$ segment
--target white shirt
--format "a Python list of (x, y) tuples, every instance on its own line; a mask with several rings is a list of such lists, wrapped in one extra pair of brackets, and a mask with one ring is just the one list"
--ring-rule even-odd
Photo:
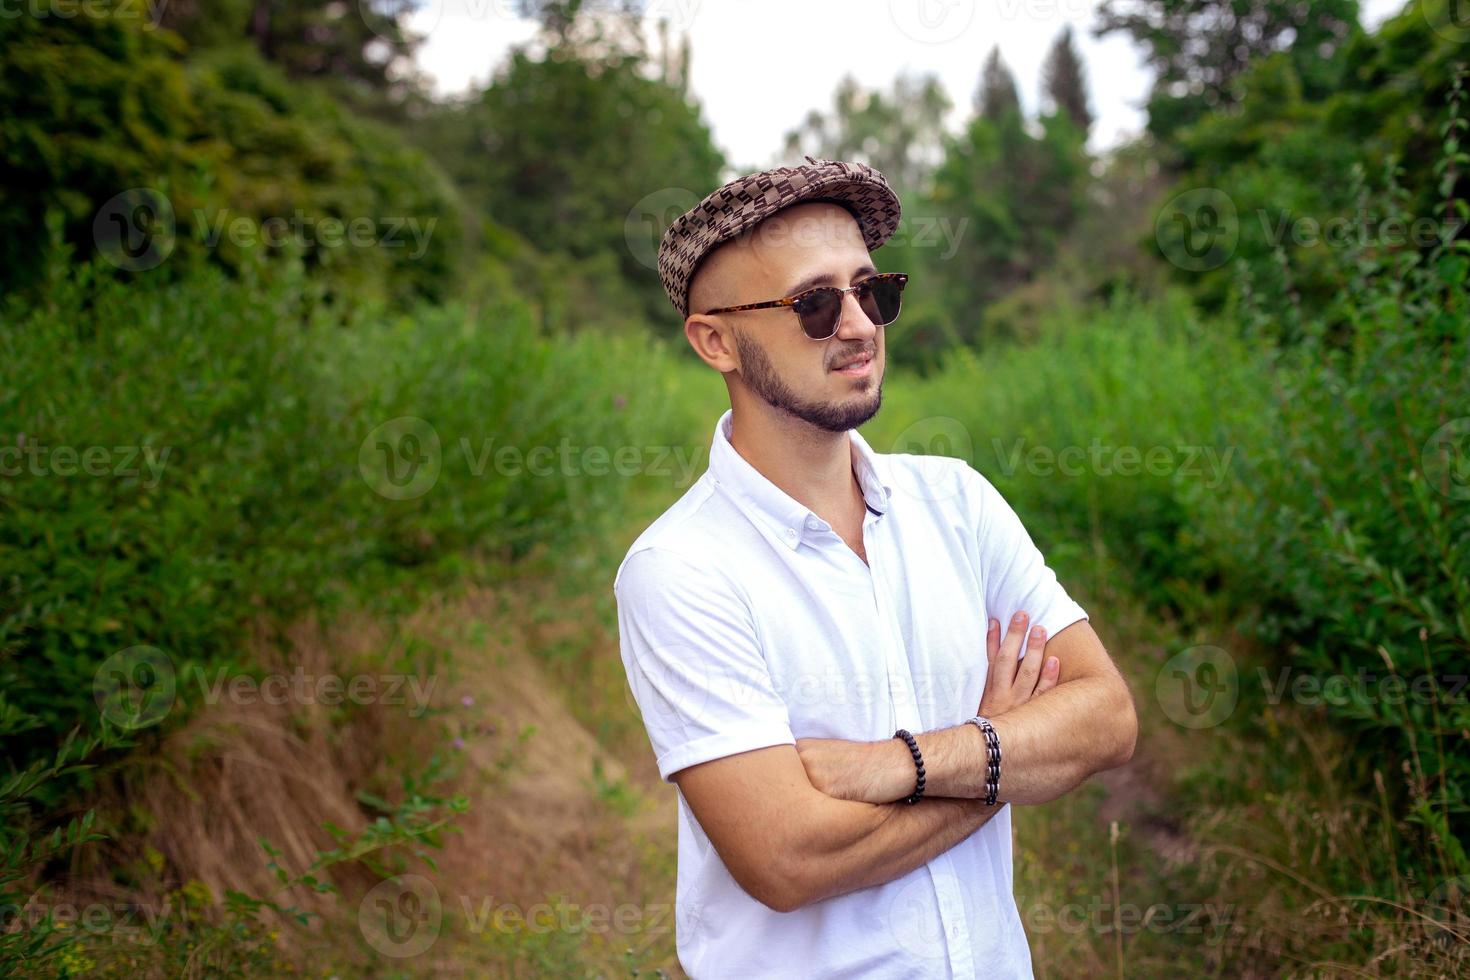
[[(987, 622), (1024, 610), (1052, 636), (1087, 615), (1064, 591), (1009, 505), (987, 480), (962, 459), (874, 452), (856, 430), (850, 433), (854, 469), (867, 505), (863, 526), (866, 564), (825, 521), (770, 482), (733, 449), (729, 439), (732, 410), (726, 410), (715, 427), (708, 470), (634, 542), (615, 576), (622, 661), (664, 779), (690, 765), (807, 736), (880, 741), (902, 727), (916, 733), (962, 724), (975, 714), (985, 686)], [(779, 914), (737, 885), (680, 794), (677, 869), (676, 938), (680, 963), (692, 978), (827, 977), (1031, 977), (1031, 958), (1014, 898), (1010, 806), (957, 846), (900, 878)]]

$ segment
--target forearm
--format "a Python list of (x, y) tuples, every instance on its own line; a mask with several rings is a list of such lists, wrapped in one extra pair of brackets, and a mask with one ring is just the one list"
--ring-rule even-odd
[[(1131, 755), (1137, 729), (1132, 699), (1121, 680), (1088, 677), (1061, 684), (1009, 712), (992, 718), (1003, 752), (998, 800), (1024, 804), (1045, 803), (1066, 794), (1095, 772), (1121, 764)], [(876, 742), (846, 742), (839, 740), (815, 740), (798, 744), (815, 787), (840, 798), (878, 802), (900, 799), (913, 791), (915, 776), (914, 762), (904, 743), (897, 738)], [(987, 758), (983, 733), (974, 725), (966, 723), (949, 728), (915, 734), (926, 769), (926, 797), (984, 798)]]
[(871, 804), (836, 800), (821, 820), (810, 823), (800, 844), (788, 856), (793, 880), (798, 883), (798, 906), (891, 881), (919, 867), (969, 837), (999, 810), (976, 800), (925, 798), (916, 804), (899, 803)]
[[(1120, 765), (1131, 756), (1136, 735), (1136, 719), (1130, 695), (1121, 683), (1102, 678), (1084, 678), (1057, 687), (1004, 714), (990, 719), (999, 739), (1002, 755), (998, 800), (1021, 804), (1043, 804), (1067, 794), (1093, 773)], [(985, 796), (987, 758), (984, 736), (976, 725), (967, 724), (917, 736), (926, 767), (927, 794), (972, 798)]]

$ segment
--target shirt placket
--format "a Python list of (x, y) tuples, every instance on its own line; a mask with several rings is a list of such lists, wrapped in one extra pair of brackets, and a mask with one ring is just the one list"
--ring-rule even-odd
[[(889, 684), (892, 729), (904, 728), (914, 732), (922, 731), (925, 727), (919, 711), (917, 688), (914, 684), (908, 656), (892, 605), (885, 565), (881, 558), (883, 535), (875, 529), (881, 516), (868, 512), (863, 527), (864, 545), (878, 619), (889, 640), (884, 645), (885, 663)], [(971, 945), (958, 878), (948, 854), (940, 854), (926, 866), (936, 893), (951, 977), (974, 977)], [(896, 681), (908, 694), (901, 705), (894, 696)]]

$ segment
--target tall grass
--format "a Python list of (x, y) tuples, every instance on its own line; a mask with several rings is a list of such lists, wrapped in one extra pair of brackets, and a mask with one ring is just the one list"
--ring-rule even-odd
[(1201, 319), (1181, 294), (1147, 304), (1123, 295), (1101, 308), (1061, 308), (1037, 326), (1038, 343), (955, 351), (932, 379), (890, 385), (893, 394), (865, 433), (878, 449), (899, 452), (935, 452), (966, 457), (1016, 507), (1049, 559), (1072, 565), (1105, 566), (1126, 577), (1138, 594), (1163, 607), (1182, 609), (1209, 602), (1214, 583), (1209, 543), (1201, 538), (1191, 519), (1190, 500), (1196, 495), (1222, 493), (1239, 449), (1241, 423), (1266, 411), (1258, 359), (1238, 331)]
[[(351, 604), (394, 611), (541, 548), (611, 533), (627, 492), (663, 445), (683, 441), (690, 427), (680, 414), (665, 346), (629, 335), (547, 334), (519, 301), (498, 299), (343, 320), (327, 315), (298, 269), (261, 282), (204, 268), (168, 285), (85, 266), (56, 279), (43, 304), (0, 307), (0, 710), (0, 813), (0, 907), (24, 907), (43, 867), (92, 834), (90, 819), (53, 824), (59, 806), (94, 780), (80, 758), (100, 743), (84, 738), (55, 753), (66, 732), (95, 734), (117, 749), (119, 730), (141, 749), (188, 718), (202, 689), (190, 678), (251, 671), (246, 638)], [(44, 925), (16, 941), (46, 940)]]
[[(1035, 345), (955, 354), (935, 379), (894, 395), (897, 411), (875, 421), (869, 437), (884, 449), (964, 455), (1005, 493), (1063, 576), (1141, 596), (1155, 615), (1179, 617), (1177, 645), (1225, 642), (1226, 687), (1233, 707), (1199, 730), (1143, 739), (1143, 753), (1170, 743), (1169, 800), (1190, 843), (1191, 863), (1170, 870), (1153, 894), (1174, 895), (1181, 886), (1235, 915), (1234, 925), (1198, 958), (1198, 967), (1250, 975), (1366, 970), (1369, 974), (1463, 971), (1470, 928), (1464, 905), (1470, 879), (1470, 689), (1470, 284), (1469, 205), (1453, 197), (1466, 125), (1455, 110), (1443, 132), (1441, 244), (1426, 252), (1374, 240), (1366, 227), (1328, 256), (1340, 288), (1329, 307), (1303, 308), (1284, 257), (1274, 276), (1251, 279), (1226, 318), (1203, 322), (1177, 299), (1146, 306), (1124, 300), (1096, 312), (1061, 311), (1041, 327)], [(1087, 453), (1093, 443), (1108, 446), (1213, 448), (1219, 466), (1195, 475), (1182, 467), (1125, 475)], [(1387, 226), (1413, 221), (1391, 169), (1377, 192), (1360, 182), (1358, 220), (1380, 214)], [(1168, 649), (1115, 651), (1133, 666), (1139, 700), (1157, 698)], [(1095, 934), (1049, 958), (1072, 969), (1111, 969), (1115, 956)], [(1151, 934), (1119, 945), (1158, 967), (1170, 956)], [(1068, 892), (1033, 876), (1026, 886), (1063, 901)], [(1094, 870), (1078, 879), (1104, 897), (1111, 887)], [(1069, 473), (1059, 463), (1069, 448), (1075, 464)]]
[(645, 447), (667, 441), (657, 380), (659, 354), (629, 337), (541, 335), (518, 303), (437, 307), (351, 326), (304, 313), (294, 283), (250, 287), (207, 269), (178, 288), (150, 288), (145, 279), (123, 284), (86, 268), (62, 285), (40, 309), (7, 308), (0, 323), (0, 425), (10, 464), (0, 476), (0, 584), (0, 685), (9, 700), (58, 734), (95, 716), (93, 676), (108, 655), (143, 643), (164, 650), (176, 669), (226, 656), (244, 623), (262, 614), (280, 619), (330, 602), (348, 582), (362, 593), (410, 568), (418, 574), (465, 554), (512, 558), (534, 545), (597, 531), (597, 515), (614, 511), (631, 481), (610, 457), (625, 448), (625, 469), (645, 462)]

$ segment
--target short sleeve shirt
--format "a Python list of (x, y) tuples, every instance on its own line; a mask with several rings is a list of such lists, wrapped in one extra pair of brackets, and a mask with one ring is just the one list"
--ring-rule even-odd
[[(707, 471), (633, 543), (614, 577), (622, 661), (664, 780), (693, 764), (808, 737), (880, 740), (903, 728), (918, 732), (960, 725), (975, 714), (986, 680), (985, 632), (989, 617), (1005, 620), (1022, 609), (1052, 636), (1087, 615), (1067, 594), (1007, 502), (967, 461), (945, 457), (875, 453), (856, 430), (850, 432), (853, 466), (867, 507), (862, 528), (866, 564), (825, 521), (763, 477), (730, 444), (732, 409), (716, 423)], [(1030, 977), (1032, 961), (1014, 898), (1009, 805), (967, 839), (924, 865), (892, 881), (779, 914), (753, 898), (736, 883), (680, 795), (675, 939), (681, 964), (692, 977)]]

